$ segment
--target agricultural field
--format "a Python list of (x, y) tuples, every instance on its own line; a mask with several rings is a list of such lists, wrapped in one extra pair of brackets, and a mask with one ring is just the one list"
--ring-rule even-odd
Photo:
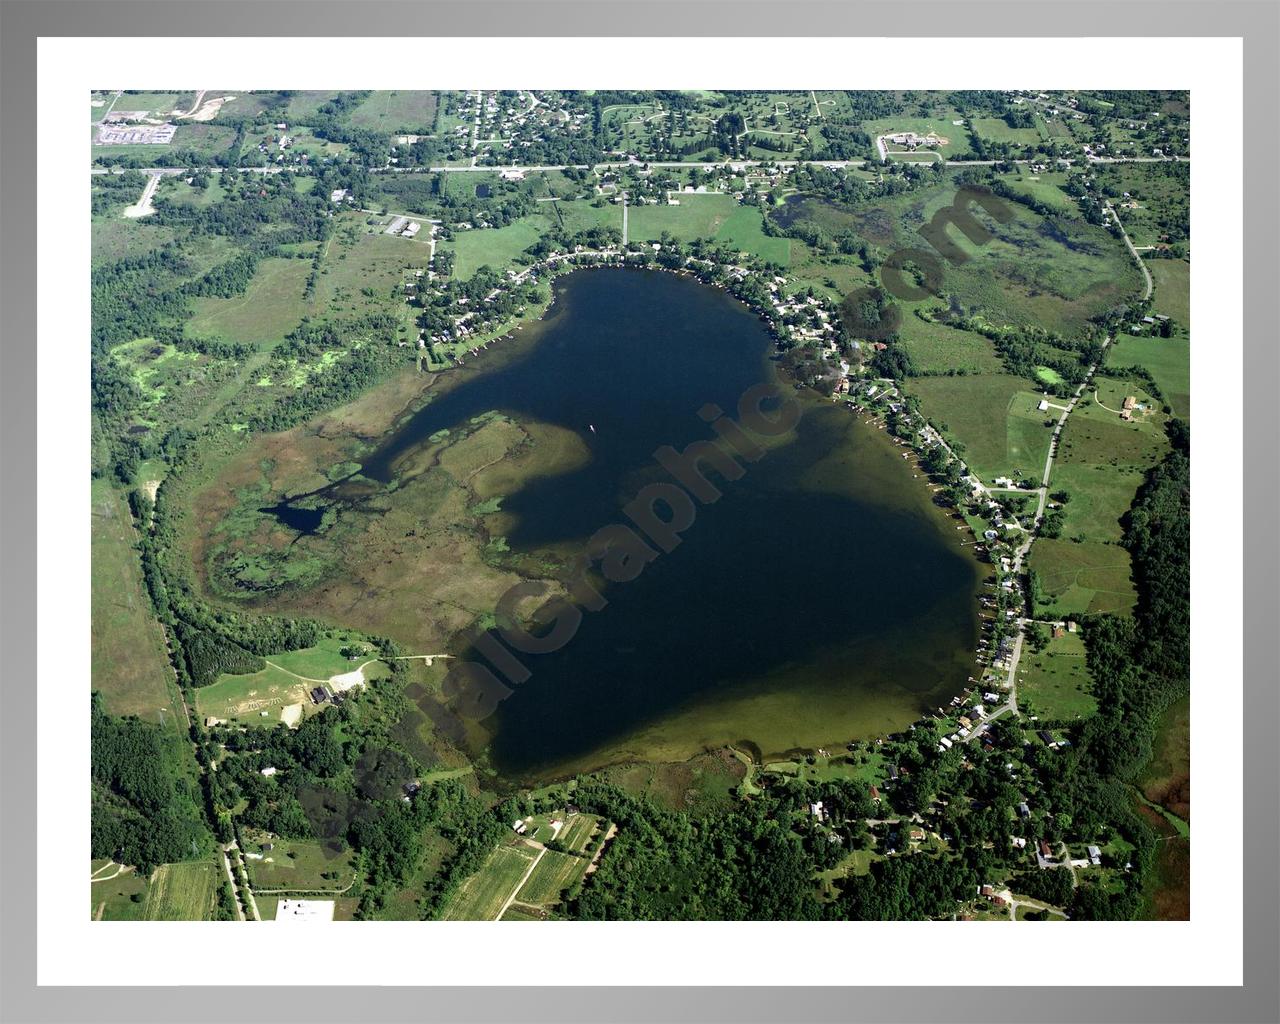
[(186, 726), (162, 631), (142, 583), (136, 533), (125, 496), (103, 478), (92, 482), (92, 486), (91, 662), (93, 686), (102, 693), (105, 708), (114, 715), (133, 715), (180, 730)]
[(446, 905), (440, 917), (444, 920), (494, 920), (499, 917), (504, 906), (521, 884), (538, 854), (534, 848), (521, 842), (499, 846), (490, 855), (481, 869), (461, 886)]
[(518, 892), (516, 898), (522, 904), (536, 906), (549, 906), (559, 902), (563, 892), (581, 880), (589, 863), (588, 858), (549, 850), (544, 853), (533, 871)]
[(1037, 652), (1025, 649), (1018, 666), (1017, 679), (1019, 704), (1026, 713), (1037, 715), (1042, 719), (1071, 721), (1088, 717), (1097, 710), (1097, 704), (1091, 692), (1091, 682), (1087, 667), (1084, 640), (1080, 633), (1064, 632), (1061, 636), (1050, 639), (1044, 650)]
[[(215, 857), (208, 860), (165, 864), (156, 869), (148, 881), (142, 904), (141, 920), (193, 921), (212, 919), (218, 889), (225, 878), (224, 868)], [(93, 884), (111, 886), (113, 882)]]

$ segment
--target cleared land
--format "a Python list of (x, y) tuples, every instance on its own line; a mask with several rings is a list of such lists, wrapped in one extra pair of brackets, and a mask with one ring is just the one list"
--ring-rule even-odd
[(1030, 478), (1038, 482), (1042, 474), (1051, 435), (1051, 427), (1044, 426), (1049, 415), (1036, 410), (1042, 396), (1027, 390), (1027, 379), (1007, 374), (975, 376), (915, 378), (906, 382), (906, 389), (920, 398), (922, 411), (928, 419), (964, 445), (963, 456), (974, 471), (985, 481), (990, 482), (999, 476)]
[(92, 687), (102, 692), (106, 710), (115, 715), (135, 715), (144, 720), (182, 728), (184, 721), (163, 636), (142, 584), (139, 559), (135, 548), (136, 538), (125, 496), (101, 478), (92, 482), (91, 659)]
[(1081, 634), (1066, 632), (1062, 636), (1051, 639), (1043, 651), (1036, 653), (1025, 650), (1019, 664), (1017, 678), (1019, 701), (1024, 710), (1043, 719), (1070, 720), (1087, 717), (1097, 711), (1097, 703), (1091, 692), (1091, 682), (1086, 663), (1085, 645)]
[(221, 866), (212, 860), (195, 862), (185, 862), (163, 865), (156, 869), (149, 882), (144, 903), (144, 917), (148, 920), (197, 921), (210, 919), (214, 907), (217, 889), (225, 875)]
[[(1165, 418), (1158, 403), (1133, 381), (1102, 376), (1097, 379), (1097, 399), (1081, 400), (1064, 429), (1050, 484), (1053, 490), (1064, 490), (1071, 496), (1065, 507), (1061, 537), (1036, 540), (1028, 566), (1038, 574), (1042, 596), (1041, 610), (1055, 616), (1095, 612), (1129, 612), (1136, 601), (1129, 552), (1122, 546), (1123, 520), (1149, 468), (1168, 450), (1164, 432)], [(1124, 421), (1118, 413), (1126, 397), (1135, 397), (1137, 404), (1133, 421)]]
[[(276, 838), (270, 839), (271, 849), (265, 849), (262, 841), (249, 842), (246, 836), (245, 863), (252, 887), (256, 890), (281, 890), (294, 892), (342, 890), (355, 879), (355, 855), (350, 851), (337, 853), (324, 847), (320, 843)], [(247, 854), (261, 854), (260, 860)]]
[(790, 263), (792, 239), (768, 236), (763, 233), (761, 215), (753, 208), (740, 206), (732, 196), (716, 194), (681, 193), (673, 196), (680, 205), (660, 204), (632, 206), (629, 211), (629, 238), (634, 241), (657, 242), (664, 233), (679, 241), (685, 242), (700, 238), (714, 239), (741, 251), (750, 252), (766, 260), (785, 266)]
[(539, 852), (533, 848), (522, 843), (516, 845), (501, 846), (494, 850), (482, 868), (459, 888), (446, 906), (441, 916), (443, 920), (495, 920), (526, 874)]
[(193, 302), (194, 316), (187, 322), (186, 333), (193, 337), (208, 337), (256, 344), (275, 344), (295, 328), (310, 308), (303, 298), (306, 281), (311, 270), (310, 251), (305, 258), (279, 258), (263, 260), (244, 294), (230, 298), (199, 298)]

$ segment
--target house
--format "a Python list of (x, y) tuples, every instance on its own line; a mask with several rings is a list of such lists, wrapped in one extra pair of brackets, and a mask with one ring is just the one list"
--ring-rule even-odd
[(329, 697), (329, 691), (324, 686), (317, 686), (310, 691), (310, 695), (313, 702), (318, 705), (324, 703)]
[(1025, 849), (1027, 842), (1026, 837), (1011, 836), (1010, 839), (1011, 845), (1019, 849)]
[(1090, 863), (1095, 866), (1101, 865), (1101, 853), (1100, 848), (1095, 845), (1087, 845), (1087, 851)]
[(1041, 856), (1047, 859), (1051, 859), (1052, 853), (1050, 846), (1046, 840), (1042, 839), (1038, 841), (1038, 850)]
[(1025, 801), (1019, 803), (1017, 810), (1020, 817), (1026, 819), (1030, 817), (1031, 813), (1028, 803)]
[(266, 777), (271, 777), (277, 774), (278, 770), (275, 766), (269, 766), (260, 770), (260, 774)]
[(878, 788), (874, 785), (870, 785), (869, 793), (873, 801), (880, 802), (880, 794)]
[(1047, 411), (1049, 404), (1046, 399), (1042, 399), (1037, 406), (1037, 411), (1042, 412)]
[(1052, 735), (1046, 730), (1037, 730), (1037, 736), (1047, 745), (1052, 745), (1054, 741)]

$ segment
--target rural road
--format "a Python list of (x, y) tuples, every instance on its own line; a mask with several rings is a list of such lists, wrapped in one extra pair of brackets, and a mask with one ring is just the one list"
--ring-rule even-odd
[(1121, 219), (1114, 209), (1111, 202), (1107, 199), (1106, 206), (1119, 228), (1123, 240), (1130, 254), (1136, 262), (1144, 277), (1145, 283), (1144, 301), (1150, 299), (1153, 293), (1153, 280), (1146, 263), (1139, 254), (1132, 242), (1125, 228)]
[[(836, 160), (731, 160), (698, 162), (690, 161), (651, 161), (630, 159), (623, 161), (604, 161), (592, 164), (554, 165), (486, 165), (470, 164), (458, 166), (389, 166), (370, 169), (370, 173), (404, 174), (409, 173), (490, 173), (502, 171), (532, 173), (548, 171), (614, 169), (642, 166), (663, 169), (726, 169), (736, 172), (758, 167), (768, 166), (786, 170), (799, 166), (817, 166), (833, 169), (865, 167), (869, 161), (862, 159)], [(1149, 163), (1190, 162), (1189, 158), (1118, 158), (1088, 158), (1090, 163)], [(992, 166), (997, 163), (1028, 164), (1039, 161), (1018, 159), (1010, 161), (976, 160), (946, 160), (947, 167), (969, 167)], [(137, 168), (146, 174), (186, 175), (191, 168), (185, 166)], [(274, 165), (265, 167), (237, 168), (242, 173), (276, 174), (287, 170), (297, 172), (295, 167)], [(122, 173), (124, 169), (91, 166), (89, 174)], [(220, 173), (224, 168), (211, 166), (197, 169), (210, 173)], [(1073, 161), (1064, 161), (1066, 166), (1073, 166)]]

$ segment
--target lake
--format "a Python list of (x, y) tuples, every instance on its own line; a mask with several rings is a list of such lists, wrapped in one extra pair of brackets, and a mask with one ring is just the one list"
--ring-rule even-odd
[[(680, 759), (725, 743), (743, 744), (765, 756), (897, 731), (965, 687), (979, 630), (977, 596), (982, 573), (956, 524), (933, 505), (927, 483), (882, 432), (815, 394), (796, 392), (805, 410), (797, 428), (734, 481), (716, 481), (724, 498), (701, 507), (679, 546), (650, 563), (637, 580), (607, 586), (607, 608), (586, 614), (573, 640), (554, 654), (520, 656), (531, 672), (486, 722), (486, 758), (501, 774), (520, 779), (543, 778), (627, 759)], [(377, 445), (363, 462), (363, 477), (386, 485), (429, 439), (495, 409), (515, 421), (557, 425), (581, 437), (589, 457), (529, 479), (502, 499), (506, 542), (514, 553), (577, 551), (600, 526), (625, 521), (620, 509), (647, 482), (671, 479), (652, 457), (659, 445), (684, 446), (714, 435), (697, 413), (709, 402), (733, 414), (744, 390), (777, 379), (766, 325), (724, 291), (658, 271), (602, 269), (575, 272), (556, 282), (556, 299), (545, 321), (468, 364), (466, 379), (434, 398)], [(459, 644), (456, 655), (482, 661)]]

